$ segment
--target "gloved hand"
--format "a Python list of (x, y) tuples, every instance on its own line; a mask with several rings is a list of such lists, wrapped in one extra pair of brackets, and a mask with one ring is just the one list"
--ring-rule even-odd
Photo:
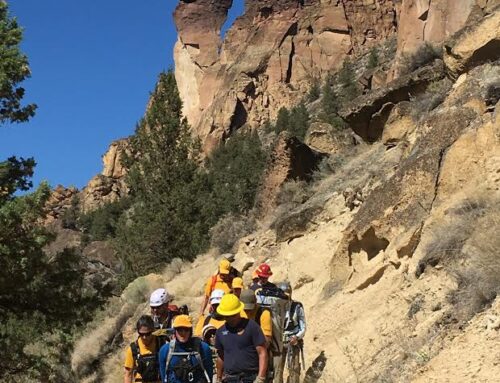
[(253, 383), (265, 383), (265, 377), (263, 377), (257, 376), (254, 381)]

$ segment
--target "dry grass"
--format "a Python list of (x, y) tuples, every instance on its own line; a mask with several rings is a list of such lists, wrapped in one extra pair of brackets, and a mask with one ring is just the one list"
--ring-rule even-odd
[(477, 197), (473, 199), (466, 199), (454, 208), (447, 211), (449, 217), (448, 224), (435, 228), (433, 235), (434, 240), (427, 246), (425, 256), (420, 262), (416, 273), (417, 277), (429, 266), (441, 265), (457, 279), (458, 287), (449, 297), (454, 309), (452, 315), (454, 320), (463, 325), (478, 312), (487, 307), (500, 292), (500, 237), (497, 232), (500, 224), (500, 208), (497, 200), (481, 197)]
[(459, 321), (467, 321), (476, 313), (489, 306), (494, 299), (500, 294), (500, 236), (498, 232), (500, 225), (500, 209), (497, 207), (488, 213), (478, 221), (474, 223), (474, 231), (469, 239), (465, 244), (462, 250), (465, 257), (465, 263), (459, 266), (455, 272), (459, 283), (458, 288), (451, 297), (456, 309), (456, 316)]
[(255, 231), (257, 227), (257, 223), (254, 215), (251, 212), (246, 215), (239, 215), (231, 213), (224, 216), (210, 229), (210, 242), (212, 247), (218, 248), (221, 253), (231, 252), (234, 246), (239, 239)]

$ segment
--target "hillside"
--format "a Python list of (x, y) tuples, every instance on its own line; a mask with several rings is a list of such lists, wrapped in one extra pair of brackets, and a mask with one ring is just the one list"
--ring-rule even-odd
[[(496, 1), (319, 1), (265, 0), (253, 1), (231, 27), (220, 47), (219, 32), (232, 1), (181, 1), (174, 15), (179, 30), (175, 73), (185, 112), (194, 134), (201, 137), (205, 154), (240, 128), (256, 128), (265, 142), (267, 135), (260, 127), (267, 120), (275, 121), (281, 106), (292, 107), (309, 92), (313, 81), (340, 71), (346, 57), (351, 60), (359, 96), (342, 103), (336, 113), (348, 126), (341, 130), (321, 117), (327, 87), (320, 90), (318, 99), (306, 102), (312, 121), (302, 144), (284, 134), (278, 135), (259, 192), (256, 230), (240, 239), (232, 250), (237, 268), (265, 261), (272, 265), (274, 281), (288, 279), (294, 288), (294, 297), (304, 303), (309, 325), (305, 340), (307, 372), (303, 382), (495, 382), (500, 372), (500, 268), (498, 227), (500, 222), (500, 9)], [(134, 336), (133, 325), (140, 314), (148, 312), (147, 296), (160, 285), (174, 294), (176, 304), (188, 304), (194, 314), (200, 305), (204, 280), (215, 271), (221, 253), (213, 248), (190, 262), (175, 259), (164, 269), (132, 281), (119, 297), (114, 297), (75, 343), (71, 369), (81, 382), (122, 382), (122, 352)], [(120, 166), (112, 165), (104, 176), (118, 181), (122, 175)], [(373, 46), (379, 51), (378, 64), (367, 70)], [(423, 42), (433, 43), (436, 52), (424, 59), (430, 47)], [(90, 184), (84, 195), (92, 195)]]

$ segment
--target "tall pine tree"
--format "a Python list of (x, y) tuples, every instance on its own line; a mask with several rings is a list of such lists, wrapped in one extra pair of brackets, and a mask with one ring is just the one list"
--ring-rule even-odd
[(129, 169), (127, 183), (129, 187), (132, 204), (130, 210), (124, 214), (118, 227), (115, 243), (125, 268), (125, 281), (152, 271), (176, 257), (184, 259), (192, 259), (207, 246), (209, 223), (204, 214), (204, 198), (206, 177), (202, 176), (197, 167), (198, 149), (189, 132), (187, 122), (182, 116), (182, 105), (173, 73), (169, 71), (160, 75), (144, 119), (137, 126), (135, 135), (131, 138), (131, 152), (125, 159), (125, 164)]

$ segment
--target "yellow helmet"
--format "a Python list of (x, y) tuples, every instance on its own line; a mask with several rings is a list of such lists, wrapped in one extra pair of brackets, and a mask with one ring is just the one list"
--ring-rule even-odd
[(188, 315), (178, 315), (174, 318), (173, 327), (174, 328), (191, 328), (193, 327), (191, 319)]
[(243, 279), (239, 277), (235, 277), (232, 282), (232, 288), (238, 288), (242, 289), (244, 288), (243, 283)]
[(222, 299), (217, 309), (217, 313), (223, 316), (231, 316), (239, 313), (243, 310), (244, 304), (240, 301), (236, 295), (232, 294), (227, 294), (222, 297)]

